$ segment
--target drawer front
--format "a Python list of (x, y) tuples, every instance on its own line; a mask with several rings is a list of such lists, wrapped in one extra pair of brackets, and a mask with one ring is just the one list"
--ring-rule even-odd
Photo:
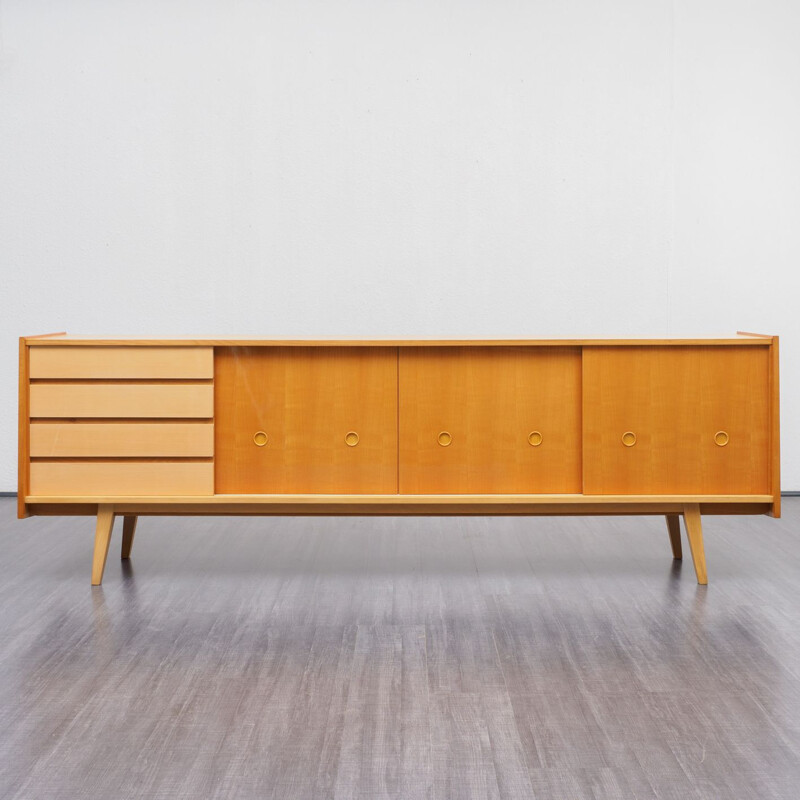
[(144, 346), (124, 347), (80, 346), (34, 346), (30, 347), (29, 420), (29, 495), (36, 496), (206, 496), (214, 494), (214, 431), (213, 348)]
[(48, 383), (33, 383), (30, 388), (30, 417), (59, 418), (213, 418), (213, 386), (209, 384), (145, 384), (95, 383), (66, 384)]
[(75, 461), (35, 461), (30, 466), (30, 490), (32, 495), (43, 496), (84, 496), (91, 497), (114, 496), (201, 496), (213, 494), (213, 462), (186, 462)]
[(156, 379), (209, 379), (213, 377), (213, 347), (166, 347), (126, 346), (120, 347), (80, 346), (35, 346), (30, 348), (29, 374), (31, 379)]
[(769, 347), (656, 346), (652, 347), (584, 347), (584, 492), (590, 494), (770, 494)]
[(399, 491), (404, 494), (431, 493), (579, 493), (581, 489), (581, 356), (579, 347), (418, 347), (399, 348)]
[(213, 424), (209, 422), (160, 422), (154, 423), (131, 421), (120, 423), (32, 423), (30, 429), (30, 456), (38, 457), (213, 457)]
[(215, 460), (217, 493), (396, 493), (397, 487), (397, 348), (369, 347), (264, 347), (218, 347), (215, 358)]

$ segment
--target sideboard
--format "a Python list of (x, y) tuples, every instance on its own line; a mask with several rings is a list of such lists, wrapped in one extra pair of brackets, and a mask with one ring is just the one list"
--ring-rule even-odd
[(717, 339), (419, 341), (415, 340), (156, 340), (86, 339), (56, 334), (20, 339), (18, 515), (96, 515), (92, 584), (101, 584), (115, 516), (124, 517), (121, 556), (129, 559), (139, 515), (461, 515), (664, 514), (674, 559), (681, 558), (680, 516), (684, 521), (698, 582), (707, 583), (701, 514), (780, 514), (778, 337), (749, 334)]

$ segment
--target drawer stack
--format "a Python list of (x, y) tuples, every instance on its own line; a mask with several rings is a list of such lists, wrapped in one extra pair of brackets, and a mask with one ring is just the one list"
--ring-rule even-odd
[(29, 374), (30, 460), (30, 494), (38, 496), (112, 496), (212, 495), (214, 491), (214, 422), (213, 347), (122, 346), (39, 346), (30, 348)]

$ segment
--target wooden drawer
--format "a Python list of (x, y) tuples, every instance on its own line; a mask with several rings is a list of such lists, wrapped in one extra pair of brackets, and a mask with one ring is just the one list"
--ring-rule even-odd
[[(215, 428), (216, 493), (396, 493), (397, 485), (397, 348), (375, 347), (228, 347), (216, 349), (215, 368), (216, 409)], [(260, 431), (267, 439), (260, 447), (253, 438)]]
[(28, 393), (29, 437), (29, 493), (35, 495), (71, 497), (213, 495), (213, 477), (213, 347), (145, 346), (36, 345), (29, 348), (30, 381)]
[(29, 372), (32, 379), (157, 379), (209, 379), (213, 377), (213, 347), (153, 347), (131, 346), (116, 347), (88, 346), (35, 346), (30, 348)]
[(769, 347), (709, 347), (658, 346), (652, 347), (585, 347), (584, 353), (584, 492), (588, 494), (765, 494), (770, 492), (770, 412)]
[(164, 422), (152, 423), (132, 421), (120, 423), (33, 423), (30, 428), (30, 456), (35, 457), (207, 457), (213, 456), (213, 424), (209, 422), (196, 422), (176, 423)]
[(30, 491), (33, 496), (86, 496), (97, 497), (118, 495), (123, 496), (195, 496), (212, 495), (214, 491), (214, 471), (212, 462), (157, 462), (95, 461), (82, 462), (62, 461), (33, 461), (30, 466)]
[(568, 347), (419, 347), (399, 348), (399, 492), (405, 494), (434, 493), (577, 493), (581, 491), (581, 349)]
[(66, 384), (35, 383), (30, 386), (30, 414), (31, 418), (199, 418), (213, 418), (213, 386), (209, 384), (120, 384), (88, 383)]

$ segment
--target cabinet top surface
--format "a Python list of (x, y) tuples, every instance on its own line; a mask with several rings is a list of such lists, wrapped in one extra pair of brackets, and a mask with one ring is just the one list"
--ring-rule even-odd
[(22, 338), (27, 345), (36, 346), (71, 345), (123, 346), (159, 345), (172, 346), (385, 346), (393, 347), (434, 346), (593, 346), (704, 345), (768, 345), (775, 337), (757, 334), (741, 333), (735, 336), (720, 338), (660, 338), (600, 339), (368, 339), (346, 338), (315, 339), (196, 338), (161, 338), (89, 337), (60, 334), (49, 334)]

